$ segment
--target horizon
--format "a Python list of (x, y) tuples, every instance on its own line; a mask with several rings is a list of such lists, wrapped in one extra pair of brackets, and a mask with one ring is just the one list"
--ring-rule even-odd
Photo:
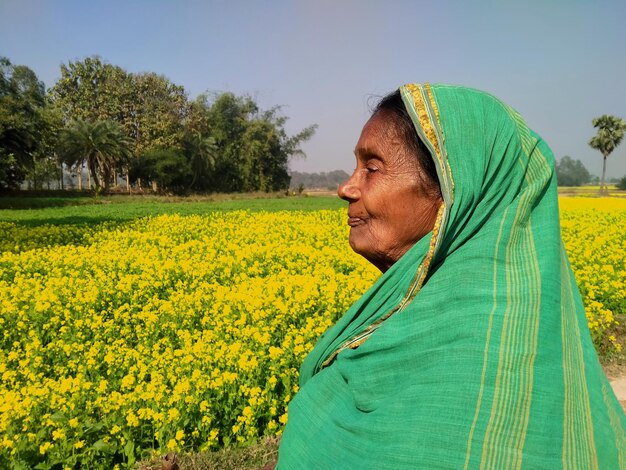
[[(0, 6), (0, 40), (4, 46), (1, 53), (15, 65), (29, 66), (49, 89), (60, 76), (60, 65), (95, 55), (130, 72), (155, 72), (184, 87), (190, 99), (206, 91), (252, 95), (264, 110), (278, 104), (289, 119), (286, 128), (292, 134), (313, 123), (320, 125), (315, 136), (303, 146), (308, 159), (291, 159), (289, 170), (308, 173), (341, 170), (350, 173), (354, 167), (353, 147), (369, 114), (368, 109), (373, 97), (384, 95), (407, 81), (458, 83), (490, 92), (518, 110), (528, 123), (551, 147), (557, 160), (566, 155), (582, 162), (593, 175), (601, 175), (602, 155), (587, 144), (595, 132), (590, 120), (605, 113), (626, 118), (626, 97), (624, 93), (626, 29), (626, 3), (610, 0), (599, 3), (558, 1), (548, 4), (534, 0), (522, 5), (500, 5), (487, 0), (464, 4), (457, 1), (425, 2), (396, 1), (363, 3), (355, 0), (340, 2), (271, 1), (260, 3), (215, 1), (210, 4), (194, 1), (177, 4), (165, 2), (60, 2), (4, 0)], [(607, 178), (619, 178), (626, 174), (626, 146), (624, 142), (607, 158)]]

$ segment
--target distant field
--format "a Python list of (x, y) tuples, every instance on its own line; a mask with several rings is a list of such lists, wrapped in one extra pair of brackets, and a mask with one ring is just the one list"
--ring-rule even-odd
[(32, 226), (45, 224), (62, 225), (70, 224), (89, 225), (105, 222), (123, 222), (146, 216), (153, 216), (165, 214), (194, 215), (201, 215), (217, 211), (227, 212), (239, 210), (262, 211), (270, 212), (299, 210), (312, 211), (347, 207), (346, 203), (335, 196), (287, 197), (261, 197), (237, 195), (229, 199), (223, 195), (215, 196), (216, 200), (206, 197), (170, 197), (115, 196), (96, 199), (92, 197), (78, 198), (0, 198), (0, 221)]
[[(580, 186), (576, 187), (560, 186), (558, 189), (559, 194), (562, 196), (579, 196), (598, 197), (600, 189), (600, 185), (593, 185), (591, 186)], [(608, 192), (608, 196), (613, 197), (626, 197), (626, 191), (617, 189), (616, 185), (610, 183), (607, 187)]]
[[(265, 193), (249, 194), (222, 194), (206, 196), (172, 197), (162, 196), (118, 195), (95, 198), (89, 195), (70, 195), (66, 197), (0, 197), (0, 222), (11, 222), (21, 226), (58, 225), (95, 225), (105, 222), (116, 224), (131, 221), (140, 217), (170, 214), (187, 215), (201, 215), (213, 212), (229, 212), (239, 210), (249, 210), (255, 212), (270, 212), (299, 210), (304, 211), (330, 210), (348, 207), (346, 203), (329, 191), (327, 192), (313, 192), (309, 195), (287, 197), (281, 194), (269, 195)], [(589, 198), (589, 203), (596, 208), (602, 206), (592, 202), (598, 197), (599, 186), (586, 186), (582, 187), (559, 187), (559, 194), (564, 200), (572, 196)], [(620, 191), (609, 185), (609, 193), (614, 197), (626, 199), (626, 191)], [(575, 206), (586, 205), (580, 200)]]

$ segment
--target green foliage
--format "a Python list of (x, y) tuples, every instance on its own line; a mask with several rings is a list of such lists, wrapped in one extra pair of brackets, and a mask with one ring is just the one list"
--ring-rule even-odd
[(621, 190), (626, 190), (626, 174), (625, 176), (621, 178), (617, 184), (617, 188)]
[(140, 179), (156, 183), (158, 189), (162, 191), (182, 192), (190, 178), (192, 171), (189, 162), (179, 149), (153, 149), (144, 153), (140, 158), (136, 159), (131, 170), (131, 177), (134, 179)]
[(208, 124), (218, 150), (213, 187), (219, 191), (272, 191), (283, 190), (289, 188), (288, 162), (290, 157), (305, 155), (300, 146), (314, 135), (317, 125), (306, 128), (294, 136), (288, 136), (284, 128), (287, 118), (281, 115), (278, 107), (265, 111), (260, 111), (256, 103), (249, 97), (237, 97), (229, 92), (218, 96), (212, 105), (204, 104)]
[(130, 105), (134, 122), (130, 134), (135, 141), (134, 155), (141, 155), (147, 150), (154, 148), (170, 148), (181, 149), (184, 132), (184, 121), (188, 113), (188, 103), (184, 87), (171, 83), (166, 77), (151, 73), (131, 74), (132, 92)]
[(41, 123), (38, 145), (33, 155), (33, 165), (27, 169), (26, 174), (29, 189), (34, 190), (38, 190), (43, 189), (45, 184), (50, 190), (50, 182), (54, 181), (58, 182), (58, 187), (63, 188), (63, 177), (62, 162), (57, 153), (58, 143), (59, 137), (64, 126), (61, 115), (58, 108), (49, 102), (49, 98), (46, 96), (46, 104), (40, 111)]
[(148, 148), (178, 148), (182, 147), (183, 122), (187, 114), (188, 104), (184, 88), (173, 84), (166, 78), (153, 73), (132, 74), (119, 67), (103, 62), (99, 57), (91, 57), (82, 61), (70, 62), (61, 66), (61, 77), (51, 90), (51, 96), (67, 121), (74, 120), (86, 120), (90, 121), (107, 120), (116, 122), (124, 128), (131, 141), (130, 150), (136, 156), (143, 154)]
[(218, 149), (215, 140), (212, 136), (207, 136), (196, 130), (190, 129), (185, 134), (183, 143), (184, 153), (187, 157), (189, 164), (192, 176), (188, 189), (206, 190), (211, 188), (208, 184), (211, 174), (214, 170), (217, 159), (217, 153)]
[(598, 133), (590, 140), (589, 145), (593, 148), (599, 150), (606, 158), (617, 147), (623, 138), (626, 131), (626, 121), (619, 117), (608, 115), (604, 115), (592, 120), (593, 126), (598, 129)]
[(112, 120), (128, 127), (132, 121), (132, 109), (130, 109), (132, 86), (129, 75), (126, 71), (119, 67), (103, 62), (98, 56), (86, 58), (82, 61), (69, 62), (61, 65), (61, 77), (50, 90), (50, 95), (52, 99), (62, 112), (65, 122), (80, 120), (90, 121), (105, 120)]
[(598, 133), (589, 141), (589, 145), (593, 148), (599, 150), (603, 156), (603, 170), (601, 182), (600, 192), (606, 192), (605, 182), (606, 164), (606, 159), (611, 152), (617, 147), (623, 138), (626, 131), (626, 121), (619, 117), (608, 115), (603, 115), (592, 120), (593, 126), (598, 129)]
[(93, 122), (78, 120), (63, 132), (59, 144), (64, 156), (64, 162), (70, 167), (80, 168), (86, 163), (95, 182), (96, 188), (102, 187), (106, 190), (111, 179), (112, 172), (116, 165), (127, 162), (130, 157), (130, 142), (122, 127), (113, 121), (103, 120)]
[(556, 167), (558, 186), (580, 186), (589, 182), (592, 177), (580, 160), (574, 160), (568, 156), (564, 156), (557, 162)]
[(45, 104), (45, 92), (44, 85), (30, 68), (21, 65), (15, 66), (6, 58), (0, 56), (0, 189), (6, 189), (17, 188), (24, 179), (28, 171), (33, 169), (36, 164), (37, 153), (45, 124), (42, 115), (42, 110)]
[(24, 173), (14, 154), (0, 148), (0, 190), (5, 189), (16, 189), (24, 177)]
[[(0, 99), (7, 94), (3, 90), (14, 90), (13, 95), (21, 93), (20, 107), (38, 110), (21, 120), (22, 128), (11, 121), (21, 115), (8, 105), (0, 109), (0, 135), (3, 140), (0, 149), (0, 187), (16, 187), (27, 176), (32, 183), (28, 185), (38, 190), (44, 181), (57, 180), (62, 185), (62, 163), (77, 171), (85, 162), (98, 190), (106, 190), (113, 174), (127, 174), (135, 185), (179, 192), (185, 190), (218, 192), (271, 191), (285, 190), (289, 187), (288, 160), (295, 156), (305, 156), (300, 145), (313, 136), (316, 126), (310, 126), (293, 136), (287, 135), (284, 126), (287, 118), (281, 115), (278, 106), (263, 112), (251, 97), (226, 93), (214, 95), (212, 102), (206, 94), (190, 102), (183, 87), (172, 83), (167, 78), (152, 72), (134, 74), (94, 56), (61, 65), (61, 77), (50, 90), (47, 103), (43, 86), (28, 68), (11, 66), (5, 58), (1, 65)], [(113, 122), (117, 127), (115, 133), (120, 137), (125, 134), (122, 147), (114, 151), (87, 150), (87, 136), (96, 131), (107, 135), (106, 140), (111, 142)], [(107, 122), (109, 133), (104, 132), (101, 122)], [(82, 173), (79, 173), (79, 189), (82, 189)]]

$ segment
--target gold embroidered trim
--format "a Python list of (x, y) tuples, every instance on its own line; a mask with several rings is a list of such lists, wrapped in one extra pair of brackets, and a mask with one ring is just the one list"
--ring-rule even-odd
[[(441, 173), (441, 179), (440, 183), (443, 193), (444, 189), (449, 196), (447, 200), (449, 206), (451, 206), (454, 196), (454, 182), (449, 164), (444, 160), (443, 155), (445, 148), (445, 136), (441, 125), (438, 107), (431, 87), (428, 82), (423, 85), (413, 84), (407, 84), (402, 87), (409, 93), (413, 101), (413, 107), (426, 140), (431, 144), (434, 151), (433, 158), (436, 158), (440, 165)], [(429, 118), (429, 112), (425, 102), (426, 98), (432, 110)]]
[[(404, 86), (410, 93), (414, 102), (414, 107), (422, 128), (425, 134), (435, 151), (436, 155), (441, 163), (441, 154), (438, 141), (435, 130), (429, 118), (427, 109), (423, 99), (421, 91), (418, 85), (414, 84), (408, 84)], [(434, 108), (437, 119), (439, 121), (437, 108)], [(431, 101), (435, 101), (432, 98), (432, 94), (429, 94)], [(430, 93), (430, 87), (426, 84), (428, 90)]]
[(431, 105), (435, 113), (436, 118), (439, 125), (441, 128), (438, 108), (434, 99), (434, 96), (432, 92), (431, 87), (429, 83), (425, 83), (424, 86), (428, 94)]
[(421, 273), (417, 283), (404, 302), (404, 304), (410, 303), (422, 287), (428, 272), (438, 244), (439, 244), (439, 236), (444, 216), (445, 208), (445, 202), (442, 202), (439, 208), (433, 229), (428, 252), (421, 264), (420, 268), (417, 270), (422, 272)]

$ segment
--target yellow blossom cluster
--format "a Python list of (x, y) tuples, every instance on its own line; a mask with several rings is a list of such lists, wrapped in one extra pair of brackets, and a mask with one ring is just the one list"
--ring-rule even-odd
[(595, 344), (601, 354), (609, 354), (621, 351), (623, 346), (611, 332), (617, 324), (615, 314), (626, 314), (626, 199), (610, 198), (561, 198), (559, 202), (561, 209), (561, 224), (563, 240), (584, 302), (590, 331)]
[[(287, 404), (297, 390), (298, 368), (315, 341), (374, 281), (378, 272), (348, 248), (345, 210), (312, 212), (252, 213), (246, 212), (218, 213), (205, 216), (165, 216), (139, 219), (129, 224), (89, 230), (89, 235), (79, 236), (76, 227), (39, 227), (34, 235), (47, 241), (36, 248), (32, 240), (21, 240), (22, 250), (3, 240), (8, 249), (0, 255), (0, 436), (0, 466), (31, 467), (36, 464), (110, 468), (117, 464), (128, 466), (154, 452), (205, 450), (231, 443), (245, 444), (263, 435), (279, 433), (287, 419)], [(22, 229), (9, 226), (12, 236)], [(56, 235), (46, 238), (47, 229)]]
[[(334, 323), (375, 280), (379, 272), (348, 248), (345, 210), (335, 211), (260, 213), (241, 212), (215, 213), (204, 216), (165, 216), (141, 218), (126, 224), (106, 224), (89, 228), (45, 225), (28, 229), (4, 221), (0, 241), (0, 467), (29, 468), (37, 465), (94, 468), (131, 467), (137, 459), (159, 453), (215, 449), (226, 444), (246, 444), (266, 434), (279, 434), (287, 420), (287, 404), (297, 391), (298, 367), (321, 333)], [(604, 334), (615, 321), (612, 314), (626, 311), (624, 297), (626, 238), (626, 205), (603, 199), (582, 202), (561, 200), (563, 236), (587, 306), (590, 326), (597, 345), (620, 346)]]

